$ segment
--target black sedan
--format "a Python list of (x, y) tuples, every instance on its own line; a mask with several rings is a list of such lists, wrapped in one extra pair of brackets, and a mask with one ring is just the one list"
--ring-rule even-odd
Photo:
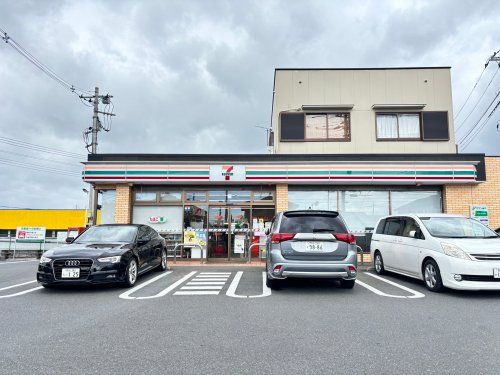
[(153, 269), (163, 271), (167, 269), (167, 256), (165, 240), (151, 227), (144, 225), (99, 225), (91, 227), (75, 239), (71, 238), (66, 239), (69, 244), (46, 251), (41, 257), (36, 279), (44, 286), (48, 287), (54, 285), (86, 283), (107, 283), (114, 282), (123, 283), (130, 287), (136, 283), (138, 275)]

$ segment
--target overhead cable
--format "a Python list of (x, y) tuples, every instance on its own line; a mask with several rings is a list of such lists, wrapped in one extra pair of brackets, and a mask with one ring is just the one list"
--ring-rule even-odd
[(500, 69), (500, 65), (492, 76), (486, 87), (479, 98), (478, 99), (473, 107), (466, 117), (464, 118), (454, 132), (458, 132), (466, 122), (467, 120), (474, 111), (480, 102), (490, 86), (497, 74)]

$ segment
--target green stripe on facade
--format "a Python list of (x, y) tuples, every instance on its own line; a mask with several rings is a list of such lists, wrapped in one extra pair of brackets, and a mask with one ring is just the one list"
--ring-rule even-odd
[(209, 175), (209, 171), (208, 170), (204, 171), (206, 170), (194, 171), (191, 170), (187, 171), (168, 171), (168, 174), (171, 175)]

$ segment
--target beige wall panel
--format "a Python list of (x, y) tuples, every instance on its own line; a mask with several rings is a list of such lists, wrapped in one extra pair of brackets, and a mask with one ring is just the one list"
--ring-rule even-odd
[(387, 103), (386, 84), (386, 70), (375, 70), (370, 72), (370, 90), (371, 100), (374, 103), (370, 103), (370, 107), (374, 104), (383, 103)]
[(291, 101), (289, 104), (294, 108), (300, 108), (302, 104), (308, 104), (309, 85), (309, 81), (308, 77), (309, 73), (308, 71), (293, 71), (293, 77), (292, 81), (293, 89), (293, 96)]
[(370, 108), (373, 103), (371, 103), (370, 86), (370, 72), (365, 70), (355, 71), (353, 76), (354, 80), (354, 86), (355, 100), (352, 104), (356, 103), (356, 108), (353, 110), (365, 110)]
[(320, 70), (315, 71), (309, 71), (309, 86), (308, 99), (306, 103), (302, 103), (304, 104), (325, 103), (325, 99), (324, 90), (325, 86), (324, 75), (324, 71)]
[(343, 104), (353, 104), (351, 103), (342, 103), (341, 98), (341, 71), (328, 70), (324, 72), (323, 76), (324, 80), (325, 103), (336, 104), (336, 103)]
[(340, 85), (341, 89), (340, 96), (341, 94), (341, 99), (340, 103), (335, 104), (355, 104), (354, 83), (354, 75), (353, 71), (341, 71), (342, 73), (340, 79)]

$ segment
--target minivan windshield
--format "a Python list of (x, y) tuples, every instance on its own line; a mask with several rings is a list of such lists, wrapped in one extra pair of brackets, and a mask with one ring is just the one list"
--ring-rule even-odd
[(444, 238), (500, 238), (495, 232), (476, 220), (463, 217), (419, 217), (432, 236)]
[(319, 214), (310, 213), (312, 214), (307, 214), (293, 215), (295, 214), (284, 215), (281, 222), (279, 232), (282, 233), (314, 233), (318, 232), (335, 233), (346, 233), (348, 232), (340, 216)]
[(81, 236), (76, 239), (75, 243), (105, 242), (134, 242), (137, 230), (137, 227), (133, 226), (95, 226), (86, 230)]

